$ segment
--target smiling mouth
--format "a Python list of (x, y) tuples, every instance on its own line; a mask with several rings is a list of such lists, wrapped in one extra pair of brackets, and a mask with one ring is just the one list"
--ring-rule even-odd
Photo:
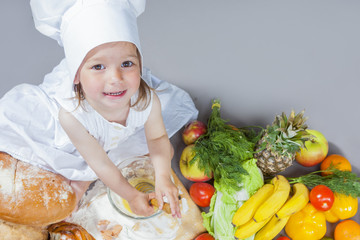
[(123, 95), (126, 91), (125, 89), (124, 91), (114, 92), (107, 92), (109, 93), (105, 92), (104, 94), (110, 96), (119, 96)]

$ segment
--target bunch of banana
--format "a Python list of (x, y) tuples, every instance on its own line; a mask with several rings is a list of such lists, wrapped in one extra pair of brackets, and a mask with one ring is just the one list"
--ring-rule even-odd
[(262, 203), (256, 211), (253, 217), (254, 221), (259, 222), (263, 221), (272, 217), (282, 206), (285, 203), (289, 196), (290, 192), (290, 185), (288, 181), (285, 177), (281, 175), (278, 175), (273, 178), (271, 182), (274, 186), (274, 190), (272, 195)]
[(271, 184), (266, 184), (262, 187), (241, 206), (236, 212), (233, 217), (232, 223), (237, 227), (235, 234), (235, 237), (239, 239), (245, 239), (251, 236), (260, 230), (275, 214), (286, 201), (289, 195), (290, 191), (290, 185), (286, 178), (281, 175), (277, 175), (271, 180)]
[(272, 193), (273, 195), (274, 185), (270, 184), (265, 184), (239, 208), (233, 217), (232, 223), (236, 226), (239, 226), (244, 224), (253, 218), (255, 212), (264, 201), (269, 198)]
[(234, 236), (238, 239), (245, 239), (257, 233), (254, 240), (264, 240), (273, 239), (284, 227), (291, 215), (305, 207), (309, 200), (309, 192), (306, 186), (301, 183), (294, 184), (292, 188), (293, 195), (290, 197), (290, 185), (286, 178), (281, 175), (277, 175), (271, 180), (271, 184), (266, 184), (261, 188), (242, 205), (236, 212), (233, 217), (232, 222), (237, 228)]
[(271, 219), (261, 230), (256, 233), (254, 240), (267, 240), (275, 238), (281, 231), (285, 226), (289, 219), (291, 215), (299, 211), (304, 208), (309, 201), (309, 190), (303, 183), (297, 183), (292, 186), (292, 190), (293, 194), (285, 203), (275, 214)]

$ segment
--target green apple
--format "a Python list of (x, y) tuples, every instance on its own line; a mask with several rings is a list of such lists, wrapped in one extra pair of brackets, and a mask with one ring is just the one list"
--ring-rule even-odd
[(198, 182), (202, 182), (210, 180), (213, 177), (210, 177), (206, 175), (204, 170), (201, 170), (198, 166), (198, 161), (196, 161), (192, 164), (190, 164), (190, 161), (194, 158), (195, 154), (194, 149), (193, 151), (194, 144), (192, 144), (185, 147), (181, 155), (179, 163), (180, 167), (180, 170), (183, 176), (187, 179), (191, 181)]
[(324, 160), (328, 153), (328, 142), (327, 140), (322, 133), (316, 130), (305, 130), (309, 133), (314, 137), (312, 139), (305, 142), (305, 148), (301, 148), (300, 152), (297, 152), (295, 158), (298, 163), (306, 167), (309, 167), (314, 166), (320, 163)]

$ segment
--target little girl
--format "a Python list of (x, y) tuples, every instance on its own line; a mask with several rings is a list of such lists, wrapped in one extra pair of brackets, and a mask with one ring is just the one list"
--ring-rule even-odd
[[(85, 58), (73, 82), (77, 85), (79, 99), (85, 99), (89, 105), (105, 119), (110, 122), (117, 123), (123, 126), (127, 126), (130, 116), (140, 115), (136, 111), (148, 111), (149, 115), (144, 125), (146, 138), (150, 156), (156, 172), (156, 192), (157, 198), (162, 204), (162, 196), (166, 196), (170, 203), (173, 215), (180, 217), (178, 198), (178, 190), (172, 182), (170, 177), (171, 161), (173, 153), (162, 119), (160, 101), (156, 94), (141, 81), (141, 62), (135, 45), (129, 42), (120, 41), (103, 44), (92, 49)], [(149, 197), (133, 188), (126, 180), (107, 155), (103, 148), (98, 142), (70, 112), (60, 108), (59, 121), (78, 151), (100, 179), (110, 188), (128, 201), (133, 212), (142, 215), (148, 215), (152, 213), (152, 208), (148, 205)], [(138, 94), (140, 85), (142, 85), (142, 96)]]
[[(17, 159), (63, 176), (68, 179), (76, 194), (78, 202), (92, 181), (99, 179), (107, 186), (128, 201), (133, 212), (137, 214), (147, 216), (152, 214), (153, 210), (148, 203), (150, 199), (156, 197), (162, 207), (164, 196), (169, 201), (173, 216), (180, 217), (178, 190), (171, 180), (171, 162), (173, 151), (169, 138), (189, 121), (196, 118), (198, 113), (189, 95), (182, 90), (151, 75), (150, 71), (144, 68), (137, 28), (136, 17), (144, 11), (145, 0), (76, 0), (62, 1), (32, 0), (31, 4), (35, 25), (40, 32), (55, 39), (64, 47), (65, 59), (46, 77), (41, 85), (37, 86), (22, 84), (9, 91), (0, 101), (0, 150)], [(117, 167), (124, 160), (149, 153), (155, 172), (155, 194), (150, 195), (139, 192), (128, 183)]]

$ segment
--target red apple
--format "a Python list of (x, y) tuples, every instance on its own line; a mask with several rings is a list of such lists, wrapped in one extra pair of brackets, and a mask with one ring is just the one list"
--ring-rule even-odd
[(201, 135), (206, 133), (207, 129), (206, 125), (202, 122), (197, 120), (195, 120), (186, 125), (182, 134), (182, 138), (185, 144), (188, 145), (189, 145), (195, 142)]
[(215, 240), (214, 236), (213, 238), (209, 233), (203, 233), (201, 234), (194, 239), (195, 240)]
[(312, 135), (314, 135), (312, 139), (305, 142), (305, 148), (301, 148), (300, 152), (296, 153), (296, 161), (300, 164), (306, 167), (310, 167), (318, 164), (324, 160), (328, 153), (328, 142), (326, 138), (325, 138), (323, 134), (316, 130), (305, 130)]
[(198, 160), (197, 160), (192, 164), (190, 164), (190, 161), (194, 158), (195, 154), (194, 149), (193, 151), (194, 144), (192, 144), (185, 147), (181, 155), (179, 163), (180, 167), (180, 170), (183, 176), (187, 179), (191, 181), (198, 182), (202, 182), (210, 180), (213, 176), (210, 177), (206, 175), (204, 170), (199, 169), (198, 164)]

